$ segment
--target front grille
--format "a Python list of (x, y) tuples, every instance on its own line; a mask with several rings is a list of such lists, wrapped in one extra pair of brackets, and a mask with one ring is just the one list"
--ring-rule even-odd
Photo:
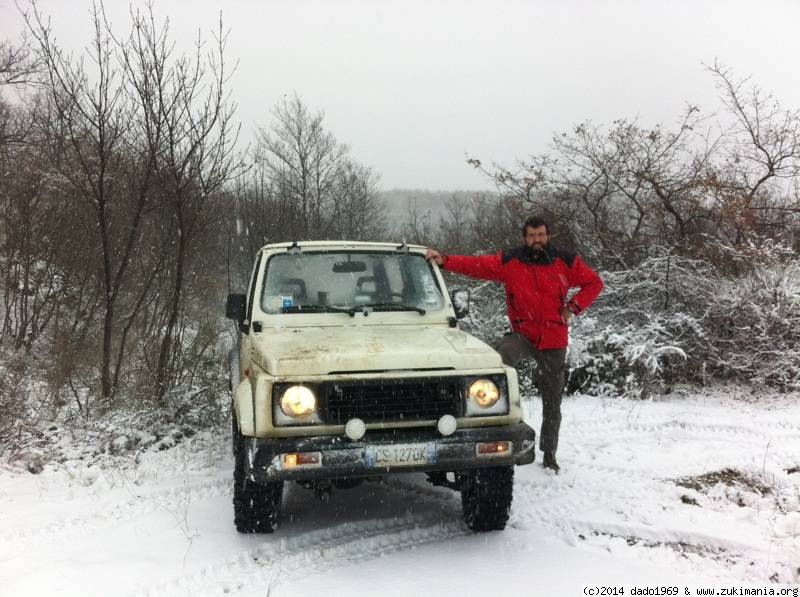
[(329, 382), (323, 385), (321, 394), (322, 418), (328, 424), (344, 424), (352, 418), (359, 418), (368, 423), (390, 421), (409, 421), (431, 419), (437, 419), (446, 414), (461, 416), (463, 411), (462, 386), (460, 378), (440, 378), (367, 380), (355, 382)]

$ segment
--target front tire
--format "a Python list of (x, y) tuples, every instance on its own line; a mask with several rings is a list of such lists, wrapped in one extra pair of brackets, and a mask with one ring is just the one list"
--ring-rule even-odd
[(235, 459), (233, 497), (235, 527), (239, 533), (271, 533), (278, 527), (283, 493), (283, 481), (272, 482), (264, 484), (259, 484), (246, 477), (245, 470), (245, 438), (234, 428), (233, 436), (234, 454)]
[(502, 466), (470, 470), (462, 474), (461, 481), (462, 485), (461, 490), (463, 517), (468, 527), (475, 532), (485, 532), (504, 529), (508, 520), (510, 508), (513, 496), (513, 484), (514, 466)]

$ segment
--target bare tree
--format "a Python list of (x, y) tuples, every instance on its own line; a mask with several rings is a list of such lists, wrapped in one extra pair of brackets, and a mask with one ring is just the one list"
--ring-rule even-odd
[(647, 247), (665, 240), (673, 242), (701, 229), (705, 214), (702, 199), (704, 177), (714, 143), (699, 129), (703, 121), (695, 107), (689, 107), (675, 130), (667, 131), (659, 126), (648, 128), (640, 126), (636, 121), (617, 120), (608, 131), (587, 122), (576, 126), (571, 133), (556, 136), (553, 141), (553, 153), (521, 163), (522, 176), (502, 170), (493, 175), (529, 206), (550, 215), (552, 219), (568, 225), (587, 254), (602, 254), (606, 259), (623, 265), (632, 258), (636, 261), (647, 254)]
[(40, 184), (42, 175), (29, 139), (31, 128), (30, 111), (7, 100), (4, 93), (10, 85), (25, 85), (34, 69), (29, 52), (23, 43), (16, 45), (4, 40), (0, 45), (0, 215), (0, 245), (3, 276), (3, 317), (1, 337), (13, 337), (15, 349), (34, 341), (42, 311), (50, 300), (50, 293), (41, 291), (49, 285), (42, 284), (46, 268), (37, 267), (44, 256), (42, 243), (36, 243), (37, 235), (45, 227), (41, 217), (43, 212), (40, 208), (43, 201)]
[(357, 240), (373, 240), (381, 237), (385, 233), (386, 223), (382, 211), (382, 205), (377, 186), (378, 178), (368, 167), (358, 164), (347, 158), (343, 158), (337, 169), (337, 176), (330, 190), (330, 213), (325, 219), (329, 222), (324, 234), (328, 237)]
[(233, 121), (235, 106), (229, 97), (227, 86), (230, 74), (225, 61), (226, 32), (220, 19), (212, 51), (205, 55), (202, 40), (198, 39), (193, 54), (176, 56), (170, 43), (168, 22), (158, 27), (151, 6), (145, 14), (133, 14), (133, 30), (129, 39), (117, 44), (132, 91), (130, 100), (136, 103), (140, 134), (135, 138), (144, 144), (143, 151), (152, 157), (165, 224), (172, 232), (171, 245), (174, 249), (171, 265), (171, 278), (164, 312), (165, 318), (155, 373), (156, 397), (162, 402), (170, 383), (171, 359), (177, 352), (180, 337), (177, 333), (181, 312), (189, 252), (203, 217), (208, 200), (234, 176), (238, 165), (233, 149), (238, 135), (238, 128)]
[(113, 368), (116, 310), (131, 259), (136, 249), (138, 234), (148, 202), (151, 180), (149, 176), (129, 176), (129, 170), (149, 161), (148, 156), (127, 156), (130, 145), (127, 141), (137, 110), (124, 91), (124, 74), (115, 58), (112, 37), (105, 27), (101, 7), (94, 5), (92, 14), (95, 35), (87, 51), (91, 71), (86, 61), (67, 54), (56, 44), (49, 26), (34, 6), (24, 16), (35, 45), (34, 51), (41, 65), (42, 73), (38, 82), (52, 110), (52, 118), (41, 123), (46, 137), (51, 140), (49, 147), (51, 157), (72, 196), (83, 205), (96, 222), (103, 283), (103, 317), (101, 377), (102, 396), (109, 399), (115, 392)]
[(37, 64), (26, 42), (24, 36), (20, 43), (15, 44), (8, 40), (0, 41), (0, 85), (25, 85), (33, 82), (34, 76), (37, 70)]
[(767, 235), (786, 227), (800, 212), (800, 202), (792, 192), (791, 183), (796, 182), (800, 171), (800, 110), (784, 110), (773, 95), (764, 92), (744, 78), (736, 78), (730, 69), (716, 62), (707, 68), (714, 78), (724, 103), (733, 122), (728, 129), (724, 145), (722, 158), (709, 173), (708, 190), (715, 200), (720, 230), (728, 234), (731, 241), (738, 245), (752, 235)]
[(439, 225), (441, 240), (436, 246), (449, 253), (462, 253), (471, 251), (474, 240), (470, 224), (469, 213), (469, 205), (453, 195), (446, 202), (446, 216), (440, 216)]
[(326, 219), (333, 191), (340, 180), (341, 171), (348, 148), (336, 140), (334, 136), (322, 127), (324, 116), (322, 112), (312, 113), (298, 96), (294, 95), (290, 98), (285, 98), (273, 110), (274, 121), (270, 129), (260, 129), (256, 154), (257, 163), (264, 171), (278, 196), (286, 203), (286, 207), (296, 213), (296, 222), (286, 233), (298, 238), (318, 238), (325, 235), (329, 223)]
[(9, 144), (21, 144), (30, 132), (31, 124), (30, 114), (34, 113), (39, 99), (35, 96), (28, 98), (28, 109), (16, 106), (8, 100), (4, 93), (8, 89), (12, 87), (27, 87), (32, 83), (38, 68), (24, 37), (18, 44), (14, 44), (10, 41), (0, 41), (0, 145), (6, 150)]

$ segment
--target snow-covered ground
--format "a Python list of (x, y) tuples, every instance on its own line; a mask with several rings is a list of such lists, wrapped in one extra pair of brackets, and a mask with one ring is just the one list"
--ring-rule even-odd
[[(288, 486), (281, 529), (273, 535), (241, 536), (233, 529), (231, 497), (232, 458), (227, 437), (210, 433), (196, 435), (169, 449), (105, 460), (88, 468), (81, 460), (47, 465), (39, 475), (0, 470), (0, 592), (1, 596), (60, 595), (243, 595), (247, 596), (422, 595), (492, 595), (508, 591), (519, 594), (583, 595), (583, 587), (595, 585), (797, 583), (800, 554), (800, 396), (762, 395), (757, 401), (717, 392), (651, 401), (633, 401), (582, 396), (565, 399), (559, 460), (563, 470), (557, 477), (536, 464), (516, 468), (515, 493), (509, 526), (504, 532), (474, 535), (462, 523), (458, 493), (428, 485), (423, 475), (397, 476), (336, 492), (326, 504), (298, 485)], [(531, 423), (538, 427), (540, 403), (535, 398), (526, 403)]]

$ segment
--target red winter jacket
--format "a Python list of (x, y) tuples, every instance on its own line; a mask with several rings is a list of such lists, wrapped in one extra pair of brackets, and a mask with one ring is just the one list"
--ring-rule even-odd
[(568, 343), (568, 328), (560, 312), (567, 303), (568, 288), (577, 287), (581, 289), (568, 301), (572, 311), (578, 313), (587, 308), (599, 294), (603, 286), (603, 280), (579, 256), (548, 245), (538, 258), (532, 256), (526, 246), (512, 250), (489, 255), (477, 256), (445, 255), (444, 269), (468, 275), (472, 277), (502, 282), (505, 286), (508, 315), (513, 330), (526, 336), (538, 349), (565, 348)]

